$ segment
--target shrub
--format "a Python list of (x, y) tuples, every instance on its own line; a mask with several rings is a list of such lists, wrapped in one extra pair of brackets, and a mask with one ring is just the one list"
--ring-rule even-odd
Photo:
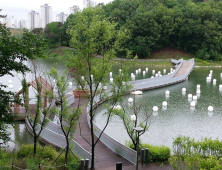
[(52, 160), (56, 159), (57, 154), (55, 148), (54, 148), (51, 146), (46, 146), (43, 148), (39, 148), (37, 151), (37, 156), (40, 158), (44, 159), (48, 158), (48, 159)]
[(22, 145), (18, 151), (17, 152), (17, 157), (20, 158), (29, 157), (33, 155), (33, 145)]
[[(139, 147), (140, 151), (142, 148), (148, 148), (149, 150), (149, 162), (153, 162), (157, 163), (155, 162), (161, 163), (167, 161), (170, 157), (170, 148), (165, 146), (155, 146), (148, 144), (142, 144), (140, 141), (140, 149)], [(133, 149), (133, 146), (131, 142), (126, 142), (126, 146), (127, 146)]]
[[(168, 160), (170, 157), (170, 148), (165, 146), (155, 146), (148, 144), (142, 144), (142, 147), (145, 148), (149, 148), (149, 161), (152, 162), (163, 162), (168, 161)], [(142, 149), (141, 147), (140, 149)]]
[[(66, 166), (67, 170), (76, 170), (80, 169), (80, 157), (76, 155), (75, 154), (76, 158), (71, 154), (69, 154), (68, 157), (68, 162)], [(58, 159), (57, 158), (56, 164), (59, 166), (64, 164), (65, 160), (65, 153), (63, 153), (63, 155), (62, 153)]]

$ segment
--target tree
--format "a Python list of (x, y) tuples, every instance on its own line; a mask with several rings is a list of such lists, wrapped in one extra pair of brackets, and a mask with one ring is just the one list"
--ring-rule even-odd
[[(43, 77), (44, 71), (41, 67), (36, 61), (32, 61), (31, 68), (33, 76), (34, 77), (33, 82), (36, 86), (36, 104), (35, 113), (31, 114), (30, 110), (29, 101), (29, 86), (25, 78), (23, 78), (22, 83), (22, 92), (24, 105), (26, 109), (26, 118), (31, 126), (33, 135), (33, 146), (34, 144), (33, 151), (33, 155), (35, 156), (37, 150), (37, 146), (40, 135), (43, 129), (47, 124), (49, 121), (48, 117), (50, 117), (49, 115), (53, 109), (51, 109), (52, 102), (53, 98), (53, 87), (48, 84)], [(47, 99), (49, 103), (46, 107), (45, 102)], [(44, 96), (44, 102), (42, 99)]]
[(58, 22), (54, 22), (47, 24), (44, 30), (44, 34), (46, 39), (47, 39), (50, 47), (56, 47), (61, 45), (61, 39), (62, 37), (61, 32), (61, 28), (63, 24), (64, 23)]
[[(24, 64), (25, 60), (38, 58), (44, 56), (41, 50), (45, 45), (44, 40), (40, 37), (25, 30), (21, 39), (19, 39), (11, 35), (10, 31), (4, 25), (0, 24), (0, 56), (1, 60), (0, 65), (0, 77), (5, 75), (9, 75), (14, 76), (12, 71), (15, 71), (19, 73), (24, 73), (30, 69)], [(14, 115), (9, 105), (11, 103), (15, 101), (14, 96), (14, 93), (5, 91), (6, 85), (0, 83), (0, 138), (3, 144), (10, 140), (9, 135), (7, 131), (8, 124), (13, 122)], [(4, 18), (6, 16), (0, 15), (0, 18)]]
[[(81, 13), (77, 13), (75, 17), (75, 21), (72, 21), (73, 25), (68, 32), (71, 38), (70, 46), (76, 49), (75, 55), (71, 57), (68, 66), (74, 70), (72, 74), (74, 74), (77, 85), (84, 91), (86, 88), (90, 91), (88, 94), (85, 90), (85, 94), (89, 102), (88, 107), (90, 119), (91, 133), (91, 141), (86, 141), (90, 144), (92, 157), (91, 164), (91, 169), (94, 169), (95, 164), (95, 148), (98, 141), (108, 124), (113, 112), (112, 111), (116, 103), (120, 102), (122, 98), (120, 97), (128, 91), (130, 86), (126, 83), (128, 80), (124, 63), (123, 63), (121, 68), (121, 72), (114, 77), (113, 83), (109, 83), (108, 73), (111, 71), (113, 63), (114, 63), (112, 59), (115, 58), (115, 50), (118, 49), (121, 43), (124, 42), (127, 37), (124, 31), (115, 31), (116, 23), (108, 21), (104, 16), (102, 8), (100, 7), (93, 8), (89, 7)], [(97, 139), (96, 139), (94, 135), (93, 120), (95, 116), (95, 111), (96, 107), (94, 107), (96, 99), (103, 101), (108, 100), (109, 104), (104, 105), (107, 111), (106, 113), (107, 115), (106, 124), (102, 131)], [(93, 57), (99, 53), (102, 55), (102, 59), (98, 59)]]
[(55, 114), (59, 117), (60, 125), (62, 131), (64, 135), (66, 140), (65, 157), (65, 161), (67, 164), (68, 158), (68, 154), (70, 149), (70, 145), (69, 141), (76, 129), (78, 120), (82, 112), (79, 103), (77, 108), (73, 108), (70, 114), (69, 109), (66, 93), (67, 93), (68, 84), (68, 80), (69, 76), (67, 74), (59, 75), (58, 71), (54, 68), (51, 68), (49, 75), (55, 80), (56, 88), (56, 95), (55, 97), (56, 99), (59, 103), (59, 107), (57, 107), (54, 111)]
[[(148, 129), (152, 122), (151, 115), (152, 117), (152, 113), (149, 112), (145, 102), (141, 100), (137, 101), (135, 101), (135, 95), (134, 93), (134, 98), (129, 98), (128, 101), (129, 99), (128, 103), (121, 102), (121, 109), (115, 109), (114, 111), (116, 115), (118, 115), (123, 122), (124, 128), (125, 128), (127, 133), (130, 138), (131, 141), (129, 143), (133, 145), (134, 150), (136, 150), (139, 145), (138, 141), (139, 137), (145, 133)], [(135, 131), (135, 127), (136, 128), (140, 126), (141, 130), (139, 133)]]

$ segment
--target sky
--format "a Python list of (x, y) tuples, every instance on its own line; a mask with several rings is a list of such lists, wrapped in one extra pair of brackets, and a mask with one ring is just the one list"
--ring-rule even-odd
[[(33, 10), (40, 13), (40, 6), (46, 4), (47, 4), (52, 7), (53, 13), (53, 21), (57, 20), (56, 19), (56, 15), (60, 13), (60, 12), (64, 12), (64, 13), (70, 15), (69, 8), (75, 6), (73, 5), (77, 5), (82, 9), (83, 4), (83, 0), (0, 0), (0, 9), (2, 9), (2, 11), (0, 13), (2, 15), (12, 15), (16, 18), (27, 20), (27, 14), (31, 12)], [(98, 3), (108, 3), (113, 0), (92, 0)]]

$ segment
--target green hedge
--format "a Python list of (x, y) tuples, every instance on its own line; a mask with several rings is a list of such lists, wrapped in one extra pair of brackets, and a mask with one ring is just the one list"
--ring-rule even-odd
[[(160, 163), (168, 161), (168, 160), (170, 157), (170, 148), (165, 146), (152, 146), (154, 145), (140, 143), (140, 152), (142, 148), (143, 149), (148, 148), (149, 150), (149, 162), (152, 163)], [(132, 149), (133, 149), (133, 145), (129, 142), (127, 142), (126, 145)]]

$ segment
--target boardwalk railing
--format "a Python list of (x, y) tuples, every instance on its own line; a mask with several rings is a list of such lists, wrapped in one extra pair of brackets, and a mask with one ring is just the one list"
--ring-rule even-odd
[[(133, 90), (146, 90), (170, 85), (178, 83), (186, 80), (189, 75), (194, 67), (194, 63), (195, 64), (193, 59), (191, 59), (187, 61), (183, 61), (181, 58), (179, 63), (178, 61), (178, 65), (174, 72), (170, 74), (159, 77), (145, 79), (133, 81), (129, 82), (129, 83), (133, 85)], [(100, 138), (101, 141), (109, 148), (116, 153), (120, 155), (134, 164), (136, 164), (137, 152), (120, 143), (108, 135), (104, 132), (103, 132)], [(180, 70), (183, 64), (183, 62), (191, 62), (192, 64), (186, 73), (180, 76), (174, 77), (176, 73)], [(94, 134), (95, 134), (98, 138), (102, 131), (102, 130), (93, 123)], [(102, 103), (99, 96), (96, 96), (93, 102), (95, 107)], [(88, 114), (87, 118), (87, 121), (90, 128), (90, 118), (89, 114)], [(87, 114), (88, 112), (89, 113), (89, 104), (87, 108)], [(113, 95), (110, 93), (108, 93), (108, 97), (109, 96)]]

